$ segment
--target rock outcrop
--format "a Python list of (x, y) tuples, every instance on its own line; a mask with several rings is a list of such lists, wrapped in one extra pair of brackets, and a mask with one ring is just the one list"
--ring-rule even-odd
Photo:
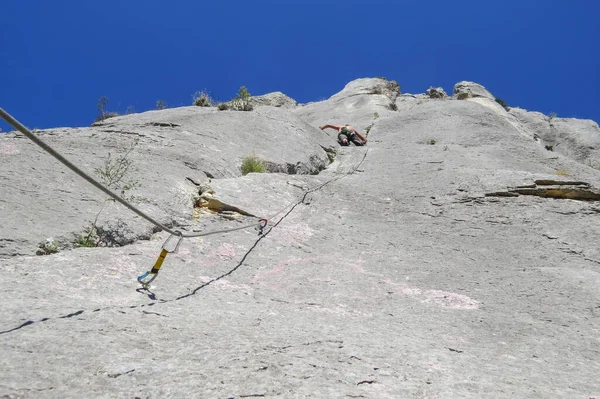
[[(130, 156), (138, 170), (132, 175), (142, 186), (127, 193), (139, 196), (138, 205), (160, 221), (186, 233), (219, 233), (182, 240), (177, 253), (168, 253), (157, 278), (146, 291), (135, 279), (154, 266), (167, 235), (110, 202), (102, 212), (102, 223), (130, 238), (123, 247), (55, 248), (48, 238), (77, 233), (105, 202), (102, 196), (19, 134), (0, 136), (0, 211), (3, 217), (0, 227), (0, 288), (5, 298), (0, 304), (0, 397), (23, 398), (137, 397), (142, 398), (357, 397), (588, 397), (599, 392), (600, 257), (600, 204), (597, 200), (600, 171), (581, 162), (579, 155), (560, 152), (570, 133), (583, 147), (598, 126), (579, 121), (544, 121), (523, 111), (504, 109), (474, 84), (462, 84), (458, 94), (469, 93), (467, 101), (433, 99), (424, 94), (397, 94), (384, 79), (358, 79), (327, 100), (291, 108), (257, 107), (249, 113), (189, 107), (111, 118), (90, 129), (52, 129), (38, 134), (89, 172), (103, 166), (109, 152), (116, 156), (140, 139)], [(335, 138), (316, 128), (325, 123), (349, 123), (359, 128), (370, 127), (367, 147), (338, 147)], [(240, 174), (241, 159), (251, 153), (283, 168), (301, 163), (308, 174), (268, 173)], [(534, 133), (545, 140), (556, 148), (550, 152), (533, 139)], [(251, 215), (268, 219), (262, 232)], [(596, 147), (588, 149), (587, 160), (599, 156)], [(221, 230), (248, 227), (228, 234)]]
[(295, 100), (281, 92), (274, 92), (263, 95), (257, 96), (252, 96), (250, 99), (250, 103), (255, 106), (269, 106), (287, 108), (292, 108), (296, 107), (297, 103)]
[(597, 123), (593, 121), (570, 118), (560, 118), (553, 115), (547, 116), (538, 112), (532, 112), (518, 108), (511, 108), (510, 114), (515, 117), (518, 121), (531, 135), (533, 139), (549, 151), (554, 151), (580, 162), (593, 168), (600, 169), (600, 129)]
[(435, 88), (434, 87), (430, 87), (426, 92), (425, 94), (431, 98), (434, 99), (442, 99), (447, 97), (447, 95), (443, 88), (439, 87)]
[(486, 88), (479, 84), (472, 82), (465, 81), (461, 81), (454, 86), (453, 93), (454, 96), (459, 99), (482, 97), (494, 100), (495, 98)]

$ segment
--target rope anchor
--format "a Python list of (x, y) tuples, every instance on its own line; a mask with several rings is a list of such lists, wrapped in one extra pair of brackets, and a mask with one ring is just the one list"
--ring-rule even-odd
[(164, 243), (160, 254), (155, 264), (151, 270), (138, 277), (137, 280), (142, 286), (142, 288), (147, 290), (150, 286), (150, 283), (156, 278), (161, 267), (168, 253), (178, 252), (177, 251), (182, 240), (183, 236), (181, 232), (177, 231), (177, 241), (175, 242), (175, 246), (171, 249), (167, 248), (170, 241), (175, 235), (170, 235)]
[(259, 219), (258, 225), (254, 228), (258, 231), (258, 235), (262, 235), (263, 233), (264, 228), (267, 226), (268, 220), (263, 218)]

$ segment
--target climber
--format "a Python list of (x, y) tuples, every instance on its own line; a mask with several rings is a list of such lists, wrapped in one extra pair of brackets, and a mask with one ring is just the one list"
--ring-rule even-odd
[(367, 144), (367, 140), (354, 128), (351, 126), (346, 124), (345, 126), (332, 125), (328, 125), (320, 126), (321, 131), (327, 128), (337, 129), (338, 133), (338, 142), (343, 146), (348, 146), (350, 141), (357, 146), (362, 146)]

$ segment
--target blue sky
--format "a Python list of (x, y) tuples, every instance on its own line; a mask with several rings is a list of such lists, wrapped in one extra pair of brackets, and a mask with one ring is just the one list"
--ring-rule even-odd
[[(556, 112), (558, 116), (600, 120), (600, 0), (514, 0), (494, 1), (472, 0), (425, 0), (369, 1), (337, 0), (308, 1), (290, 0), (269, 1), (135, 0), (3, 0), (0, 15), (0, 106), (30, 127), (88, 126), (95, 119), (97, 99), (103, 95), (109, 97), (109, 109), (123, 114), (130, 105), (138, 112), (153, 109), (158, 98), (173, 106), (190, 105), (193, 92), (207, 88), (216, 99), (229, 100), (243, 84), (255, 95), (279, 90), (303, 103), (328, 98), (355, 78), (381, 76), (399, 81), (403, 92), (422, 93), (430, 86), (441, 86), (449, 93), (457, 81), (471, 80), (482, 84), (508, 104), (545, 113)], [(0, 122), (3, 132), (12, 129)]]

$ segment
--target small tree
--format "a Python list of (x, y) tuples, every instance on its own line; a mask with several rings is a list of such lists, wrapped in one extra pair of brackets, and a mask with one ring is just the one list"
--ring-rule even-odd
[(169, 106), (168, 105), (166, 102), (161, 99), (158, 99), (156, 103), (156, 109), (159, 110), (165, 109)]
[(107, 96), (100, 96), (98, 100), (97, 107), (100, 117), (102, 117), (107, 113), (107, 109), (108, 101), (109, 100)]
[(239, 91), (236, 96), (236, 98), (231, 101), (231, 109), (241, 111), (249, 111), (253, 110), (253, 106), (250, 102), (251, 94), (247, 90), (246, 86), (241, 86)]
[(119, 114), (115, 112), (108, 112), (107, 110), (108, 100), (109, 100), (107, 96), (102, 96), (98, 98), (97, 108), (99, 113), (95, 121), (96, 122), (104, 120), (113, 117), (119, 116)]

